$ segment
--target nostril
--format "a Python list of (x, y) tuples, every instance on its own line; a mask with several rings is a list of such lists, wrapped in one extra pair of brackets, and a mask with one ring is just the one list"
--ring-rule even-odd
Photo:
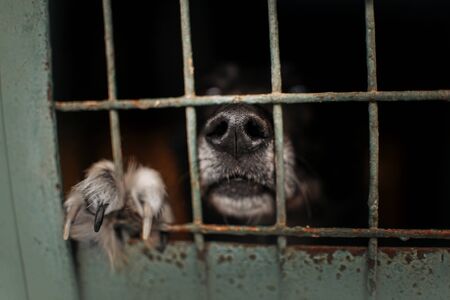
[(252, 118), (253, 119), (248, 120), (244, 127), (245, 132), (251, 139), (255, 140), (264, 139), (268, 137), (268, 133), (267, 129), (264, 124), (260, 121)]
[(228, 128), (228, 123), (225, 121), (221, 121), (211, 126), (206, 135), (207, 137), (212, 138), (221, 138), (227, 132)]

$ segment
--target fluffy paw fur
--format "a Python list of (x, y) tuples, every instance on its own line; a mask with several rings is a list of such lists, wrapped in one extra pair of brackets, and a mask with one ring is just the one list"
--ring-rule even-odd
[(88, 169), (85, 179), (73, 187), (64, 204), (66, 215), (64, 230), (64, 239), (71, 238), (78, 241), (95, 242), (106, 252), (112, 264), (124, 260), (123, 243), (127, 236), (139, 234), (144, 241), (152, 237), (153, 243), (158, 236), (152, 228), (152, 223), (162, 223), (169, 224), (173, 222), (172, 212), (166, 200), (165, 185), (159, 173), (152, 169), (131, 163), (123, 177), (118, 175), (112, 162), (104, 160), (94, 164)]

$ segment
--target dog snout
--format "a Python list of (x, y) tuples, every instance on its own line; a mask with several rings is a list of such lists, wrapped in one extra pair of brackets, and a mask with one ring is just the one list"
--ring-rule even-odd
[(263, 112), (250, 106), (235, 105), (226, 107), (220, 110), (210, 118), (205, 127), (205, 137), (207, 142), (216, 150), (230, 155), (237, 159), (249, 154), (253, 153), (265, 146), (272, 137), (271, 121)]

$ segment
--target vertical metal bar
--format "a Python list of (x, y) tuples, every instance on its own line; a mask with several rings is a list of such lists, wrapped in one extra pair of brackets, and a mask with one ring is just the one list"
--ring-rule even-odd
[[(369, 210), (369, 228), (378, 228), (378, 214), (379, 194), (378, 183), (379, 177), (378, 173), (379, 165), (379, 135), (378, 112), (378, 106), (376, 102), (369, 102), (369, 155), (370, 163), (369, 194), (368, 202)], [(375, 27), (374, 4), (374, 0), (365, 0), (366, 35), (368, 91), (377, 91), (376, 53)], [(370, 299), (376, 299), (377, 266), (378, 242), (377, 238), (370, 238), (368, 248), (368, 269), (367, 286)]]
[[(193, 216), (193, 220), (194, 224), (202, 224), (201, 198), (200, 193), (197, 153), (197, 142), (196, 138), (197, 134), (196, 121), (196, 113), (194, 107), (186, 107), (186, 114), (188, 146), (190, 169)], [(189, 8), (189, 4), (188, 0), (180, 0), (181, 27), (183, 56), (184, 84), (186, 98), (189, 97), (195, 96), (194, 73), (191, 40)], [(203, 250), (204, 246), (203, 236), (200, 234), (195, 234), (195, 240), (199, 250)]]
[[(191, 186), (192, 205), (193, 219), (193, 223), (197, 225), (201, 225), (203, 221), (202, 219), (201, 196), (200, 192), (199, 177), (198, 165), (197, 152), (197, 138), (196, 134), (197, 130), (196, 125), (196, 110), (192, 107), (186, 107), (186, 113), (188, 148), (189, 159)], [(201, 252), (204, 248), (203, 234), (196, 233), (194, 236), (197, 246), (197, 247)]]
[(189, 4), (189, 0), (180, 0), (181, 25), (182, 35), (183, 62), (184, 77), (184, 81), (185, 95), (189, 97), (195, 95), (194, 72), (192, 53), (191, 32), (190, 27)]
[[(108, 101), (117, 101), (116, 77), (115, 66), (114, 44), (112, 19), (111, 2), (110, 0), (103, 0), (104, 32), (104, 36), (106, 52), (107, 71), (108, 91)], [(121, 140), (119, 116), (117, 110), (109, 110), (110, 126), (110, 130), (112, 146), (113, 156), (117, 171), (120, 177), (123, 173), (123, 162), (121, 146)]]
[[(285, 193), (284, 187), (285, 181), (284, 158), (283, 159), (284, 147), (283, 118), (282, 106), (279, 104), (273, 106), (274, 131), (275, 141), (275, 157), (276, 179), (276, 225), (282, 227), (286, 226), (286, 216)], [(276, 0), (268, 0), (269, 35), (270, 41), (271, 69), (271, 75), (272, 93), (282, 93), (282, 84), (280, 60), (279, 45), (278, 19), (277, 16), (277, 5)], [(280, 236), (277, 238), (278, 250), (279, 284), (279, 299), (284, 299), (282, 282), (284, 263), (284, 255), (287, 244), (286, 236)]]
[[(277, 104), (273, 108), (275, 143), (276, 160), (275, 158), (276, 170), (276, 182), (277, 184), (276, 189), (277, 211), (277, 225), (284, 226), (286, 223), (285, 198), (284, 189), (284, 170), (283, 147), (283, 122), (282, 109), (281, 105)], [(270, 43), (271, 61), (271, 71), (272, 93), (281, 93), (281, 78), (279, 49), (278, 24), (276, 6), (276, 0), (268, 0), (269, 22)]]
[(277, 9), (276, 0), (268, 0), (269, 25), (270, 42), (271, 66), (271, 73), (272, 93), (280, 93), (282, 89), (281, 70), (280, 64), (279, 43), (278, 21), (277, 14)]
[[(194, 107), (190, 106), (186, 108), (186, 125), (188, 144), (189, 166), (190, 170), (191, 188), (193, 222), (196, 226), (203, 224), (201, 201), (201, 195), (200, 191), (197, 146), (197, 138), (196, 111)], [(185, 97), (195, 97), (194, 64), (193, 65), (192, 51), (189, 6), (189, 0), (180, 0), (181, 33), (182, 37), (183, 63)], [(194, 233), (194, 239), (199, 255), (199, 275), (202, 276), (202, 281), (205, 287), (204, 293), (201, 293), (202, 298), (209, 299), (209, 289), (207, 267), (205, 257), (205, 249), (204, 236), (200, 233)]]
[(283, 145), (284, 141), (283, 134), (283, 118), (282, 109), (281, 105), (274, 105), (273, 110), (274, 125), (275, 139), (275, 151), (276, 181), (276, 198), (277, 210), (276, 221), (278, 226), (286, 226), (286, 210), (285, 203), (284, 176), (285, 176), (284, 172)]

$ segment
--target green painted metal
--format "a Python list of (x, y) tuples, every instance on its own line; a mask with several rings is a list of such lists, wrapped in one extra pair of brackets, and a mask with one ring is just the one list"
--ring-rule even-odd
[(0, 290), (0, 299), (77, 299), (76, 281), (69, 249), (61, 238), (62, 220), (61, 197), (51, 93), (49, 58), (47, 1), (3, 0), (0, 4), (0, 42), (1, 128), (0, 160), (1, 204), (0, 217), (2, 224), (1, 234), (2, 240), (0, 262), (0, 278), (6, 278), (0, 285), (8, 285), (5, 289)]
[(11, 183), (9, 176), (9, 169), (7, 153), (6, 136), (3, 113), (1, 95), (1, 85), (0, 88), (0, 192), (0, 239), (2, 243), (0, 247), (0, 271), (0, 287), (0, 295), (6, 299), (28, 299), (24, 269), (21, 252), (20, 243), (18, 237), (17, 223), (14, 204), (12, 196)]
[[(279, 272), (276, 246), (255, 246), (218, 243), (208, 243), (205, 257), (199, 258), (194, 244), (181, 242), (168, 247), (164, 253), (146, 249), (140, 244), (127, 248), (130, 257), (129, 264), (121, 270), (113, 271), (108, 267), (107, 259), (93, 249), (86, 246), (80, 249), (80, 273), (83, 289), (83, 298), (88, 299), (198, 299), (206, 287), (196, 275), (198, 271), (196, 260), (203, 259), (208, 267), (208, 291), (209, 299), (278, 299), (281, 294), (280, 299), (365, 299), (369, 296), (365, 285), (367, 273), (367, 255), (366, 248), (349, 248), (343, 249), (336, 247), (290, 246), (286, 248), (281, 276), (282, 280), (278, 280)], [(446, 299), (450, 292), (450, 253), (448, 249), (379, 248), (377, 299)]]
[[(152, 299), (365, 299), (369, 297), (380, 299), (446, 299), (450, 293), (450, 249), (378, 248), (377, 238), (450, 238), (450, 230), (400, 230), (380, 229), (377, 225), (378, 130), (376, 101), (417, 100), (450, 100), (450, 91), (376, 92), (375, 29), (372, 0), (366, 0), (368, 80), (368, 92), (304, 94), (282, 94), (278, 44), (278, 29), (275, 0), (268, 0), (271, 47), (273, 93), (265, 95), (227, 96), (195, 96), (188, 0), (180, 0), (185, 82), (185, 96), (177, 98), (116, 101), (114, 62), (110, 2), (104, 0), (108, 71), (109, 101), (57, 102), (56, 108), (63, 111), (110, 109), (115, 160), (120, 163), (120, 131), (116, 109), (145, 109), (165, 107), (186, 107), (189, 152), (193, 191), (194, 223), (167, 227), (167, 231), (194, 232), (196, 243), (175, 242), (162, 253), (146, 248), (139, 242), (127, 247), (128, 264), (117, 271), (111, 269), (106, 258), (93, 247), (81, 243), (78, 253), (78, 285), (69, 249), (61, 237), (62, 219), (61, 202), (49, 64), (47, 1), (4, 0), (0, 5), (0, 104), (0, 240), (5, 244), (0, 247), (0, 299), (79, 299)], [(282, 103), (331, 102), (337, 101), (370, 101), (371, 167), (370, 227), (366, 229), (285, 227), (282, 161)], [(251, 103), (273, 103), (276, 123), (278, 202), (277, 225), (267, 227), (202, 225), (196, 151), (196, 119), (194, 106), (242, 102)], [(369, 248), (286, 246), (285, 235), (317, 237), (370, 237)], [(239, 235), (282, 235), (277, 246), (212, 243), (204, 243), (202, 234), (223, 233)]]

